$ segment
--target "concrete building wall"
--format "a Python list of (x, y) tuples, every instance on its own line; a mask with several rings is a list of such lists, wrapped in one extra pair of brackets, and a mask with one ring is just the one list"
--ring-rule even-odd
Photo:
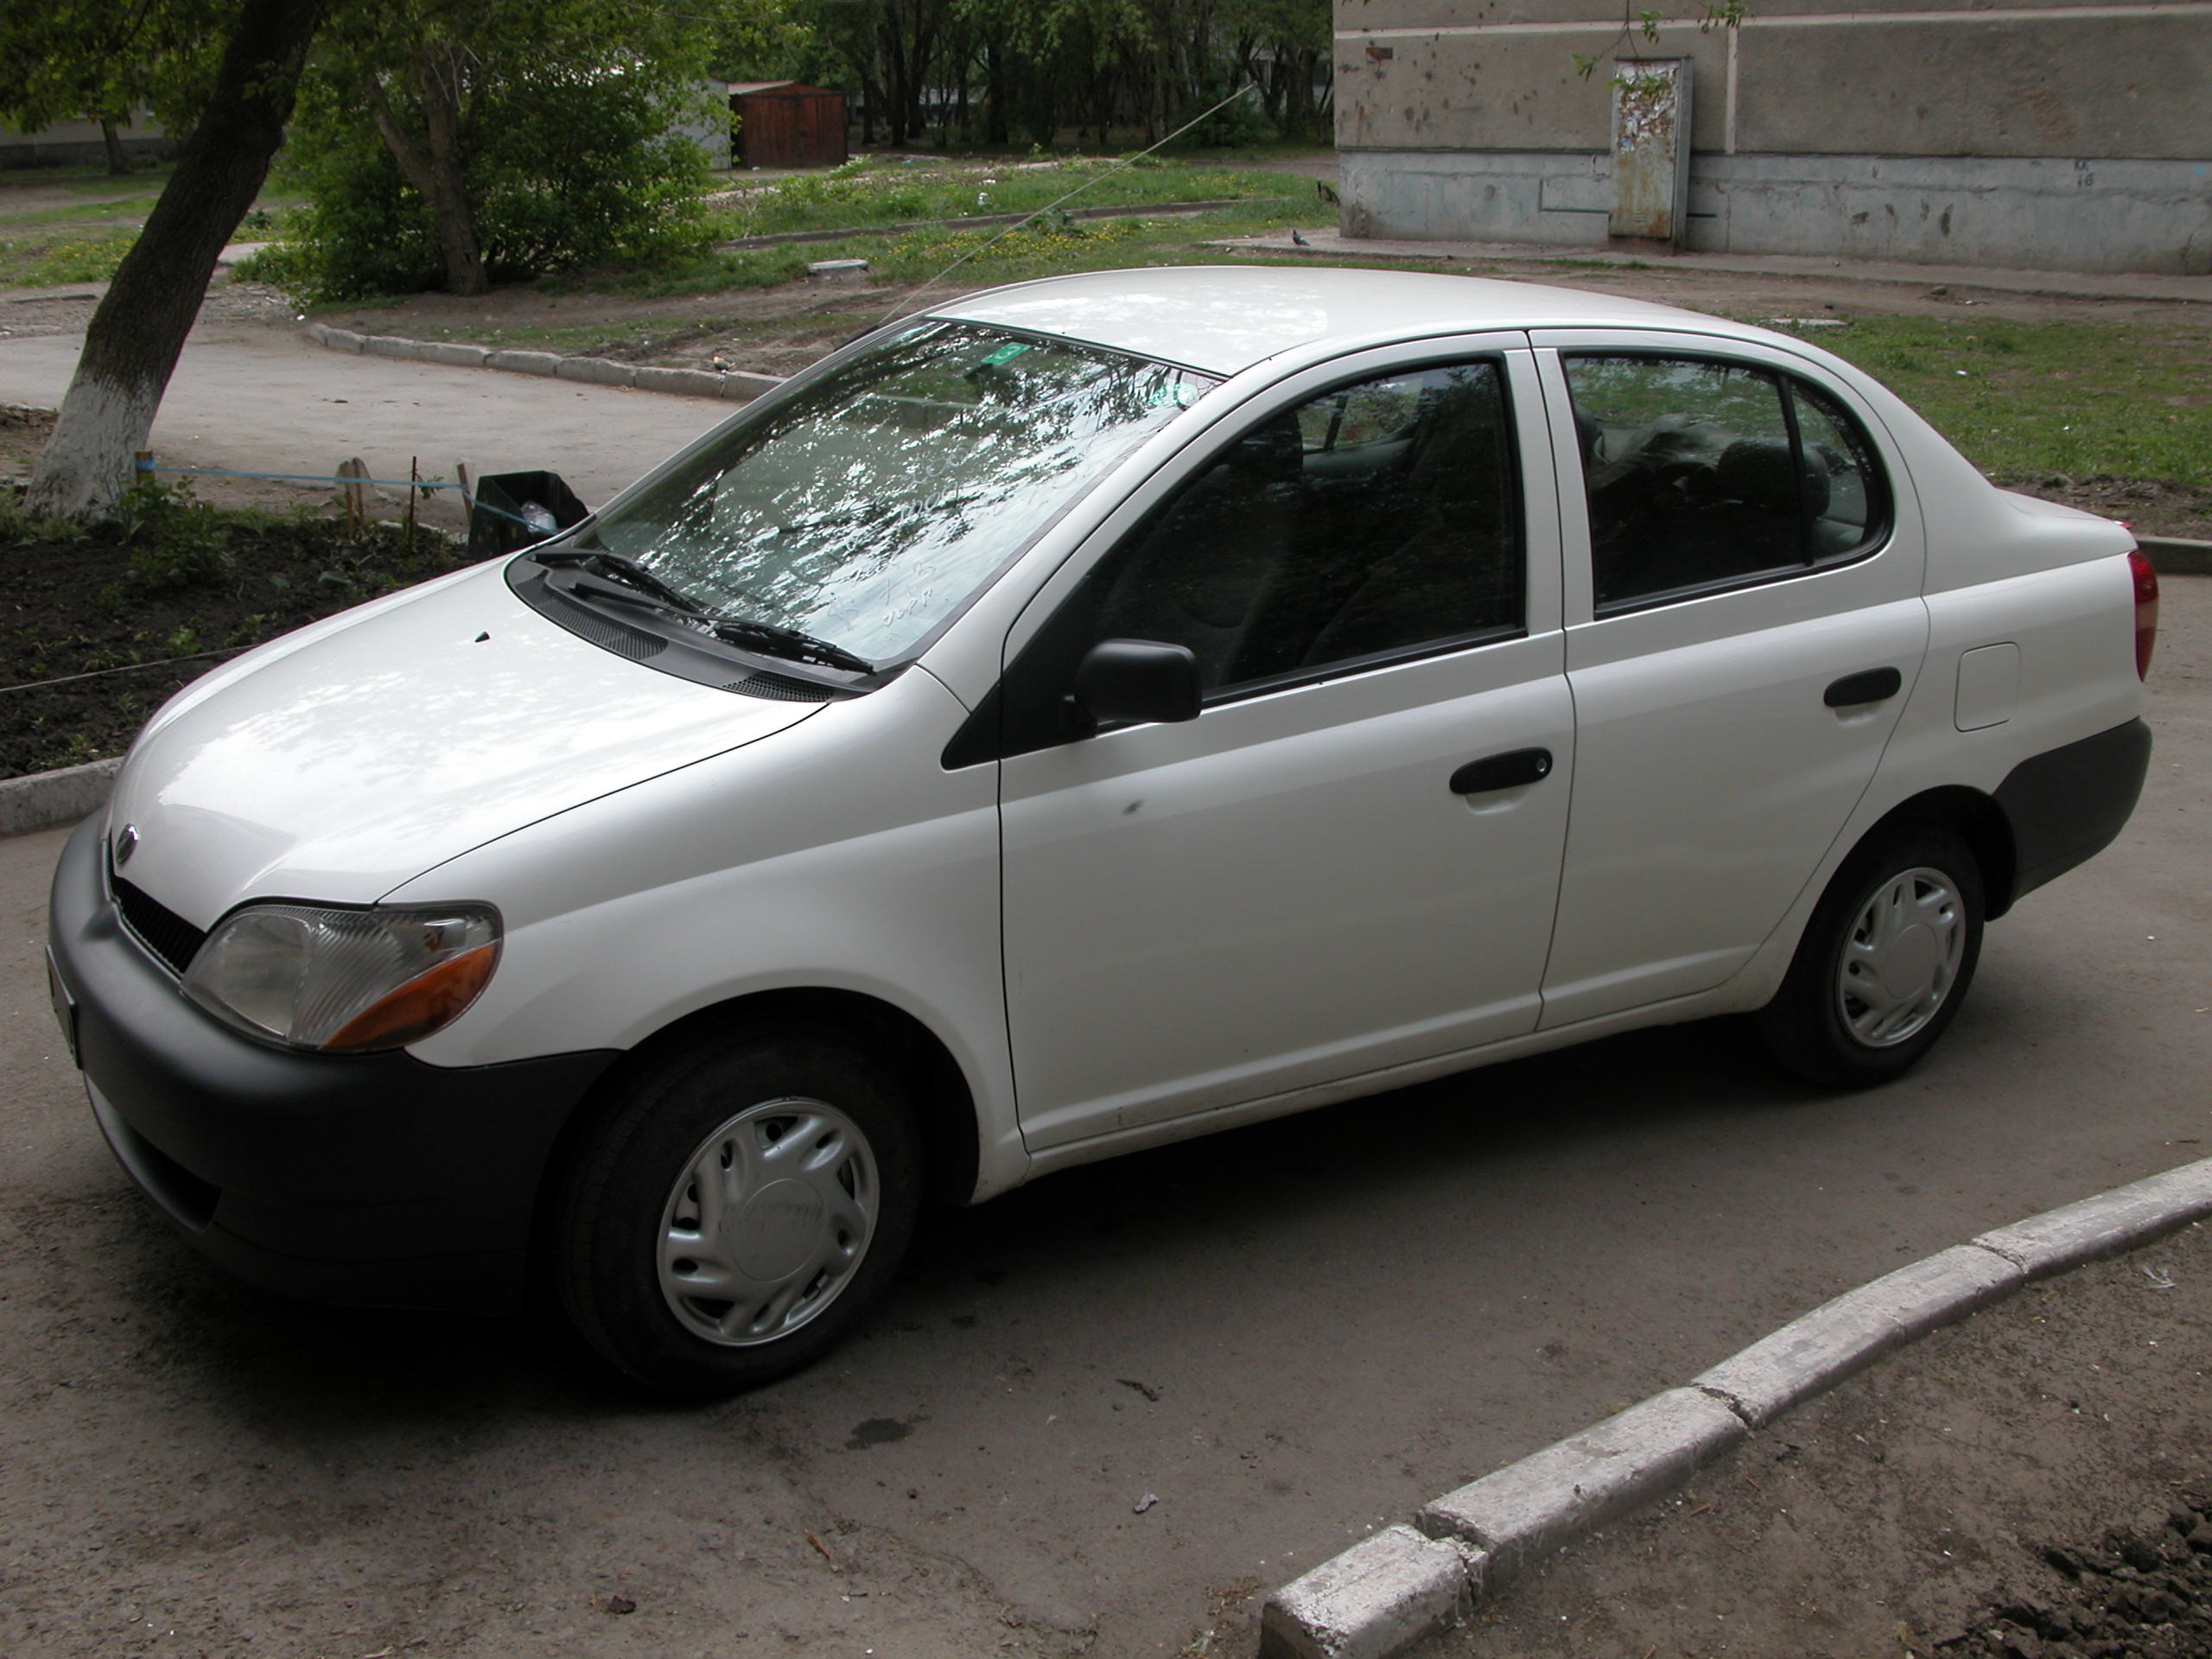
[[(1602, 245), (1611, 193), (1609, 65), (1616, 55), (1688, 59), (1695, 67), (1688, 246), (1715, 251), (1800, 252), (2084, 270), (2212, 270), (2212, 3), (2105, 5), (2023, 0), (1970, 9), (1888, 0), (1853, 0), (1849, 12), (1823, 10), (1828, 0), (1758, 0), (1738, 29), (1701, 30), (1688, 19), (1662, 23), (1656, 41), (1621, 39), (1620, 15), (1589, 0), (1338, 0), (1337, 99), (1348, 232)], [(1602, 59), (1593, 76), (1577, 75), (1575, 54)]]
[[(55, 123), (33, 133), (0, 122), (0, 168), (48, 167), (105, 167), (107, 156), (99, 125), (88, 120), (72, 120)], [(165, 159), (173, 152), (173, 143), (159, 123), (143, 111), (119, 132), (127, 152), (135, 159)]]

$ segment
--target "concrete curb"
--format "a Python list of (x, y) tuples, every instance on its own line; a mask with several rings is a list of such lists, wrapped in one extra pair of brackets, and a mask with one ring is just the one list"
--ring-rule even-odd
[(1445, 1622), (1465, 1616), (1484, 1580), (1484, 1558), (1453, 1542), (1433, 1541), (1400, 1523), (1375, 1534), (1272, 1596), (1262, 1612), (1262, 1651), (1293, 1656), (1297, 1659), (1354, 1659), (1355, 1656), (1395, 1652)]
[(2137, 545), (2150, 559), (2154, 569), (2160, 575), (2212, 575), (2212, 541), (2138, 535)]
[(442, 341), (420, 341), (397, 336), (370, 335), (315, 322), (304, 325), (302, 333), (325, 349), (458, 367), (481, 368), (669, 394), (746, 403), (782, 384), (782, 378), (738, 371), (721, 372), (635, 365), (604, 359)]
[(122, 763), (120, 757), (0, 781), (0, 835), (15, 835), (78, 822), (105, 804)]
[(1262, 1659), (1382, 1659), (1465, 1618), (1474, 1601), (1570, 1541), (1680, 1487), (1695, 1471), (1789, 1410), (1886, 1354), (2041, 1279), (2137, 1246), (2212, 1214), (2212, 1158), (1997, 1229), (1840, 1295), (1701, 1374), (1687, 1387), (1670, 1389), (1430, 1503), (1410, 1527), (1389, 1526), (1271, 1593), (1262, 1609)]

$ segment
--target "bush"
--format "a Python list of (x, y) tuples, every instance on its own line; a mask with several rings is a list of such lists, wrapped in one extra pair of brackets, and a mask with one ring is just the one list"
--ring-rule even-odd
[[(1281, 136), (1254, 96), (1241, 97), (1214, 111), (1167, 148), (1173, 150), (1245, 148), (1274, 143)], [(1171, 131), (1195, 116), (1207, 105), (1202, 102), (1178, 113), (1170, 125)]]
[[(652, 264), (695, 259), (710, 240), (702, 197), (709, 175), (703, 151), (673, 130), (671, 99), (649, 79), (543, 60), (485, 72), (461, 137), (476, 236), (492, 282), (511, 283), (588, 266)], [(287, 238), (240, 267), (239, 274), (314, 300), (343, 300), (442, 287), (446, 271), (427, 201), (409, 184), (364, 109), (346, 86), (328, 78), (310, 86), (294, 127), (285, 171), (309, 199), (286, 225)]]

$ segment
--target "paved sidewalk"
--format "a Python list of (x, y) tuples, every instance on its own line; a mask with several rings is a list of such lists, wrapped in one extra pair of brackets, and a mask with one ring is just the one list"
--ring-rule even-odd
[[(406, 479), (410, 457), (419, 457), (423, 476), (450, 478), (454, 461), (465, 460), (480, 474), (542, 468), (561, 473), (588, 503), (597, 506), (658, 461), (731, 414), (732, 406), (692, 398), (328, 352), (287, 327), (224, 323), (196, 328), (188, 343), (153, 429), (151, 444), (161, 464), (327, 474), (343, 460), (359, 455), (378, 479)], [(58, 407), (73, 372), (82, 335), (55, 334), (0, 340), (0, 402)], [(328, 486), (307, 486), (302, 495), (327, 496)]]

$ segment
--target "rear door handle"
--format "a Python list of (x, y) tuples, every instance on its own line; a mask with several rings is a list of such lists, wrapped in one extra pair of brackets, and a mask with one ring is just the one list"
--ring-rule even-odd
[(1896, 667), (1885, 667), (1851, 674), (1832, 683), (1824, 692), (1824, 703), (1832, 709), (1881, 702), (1896, 695), (1902, 687), (1902, 674)]
[(1468, 762), (1458, 768), (1451, 776), (1448, 787), (1454, 794), (1467, 795), (1492, 791), (1536, 783), (1548, 777), (1553, 766), (1553, 756), (1548, 749), (1535, 747), (1505, 753)]

